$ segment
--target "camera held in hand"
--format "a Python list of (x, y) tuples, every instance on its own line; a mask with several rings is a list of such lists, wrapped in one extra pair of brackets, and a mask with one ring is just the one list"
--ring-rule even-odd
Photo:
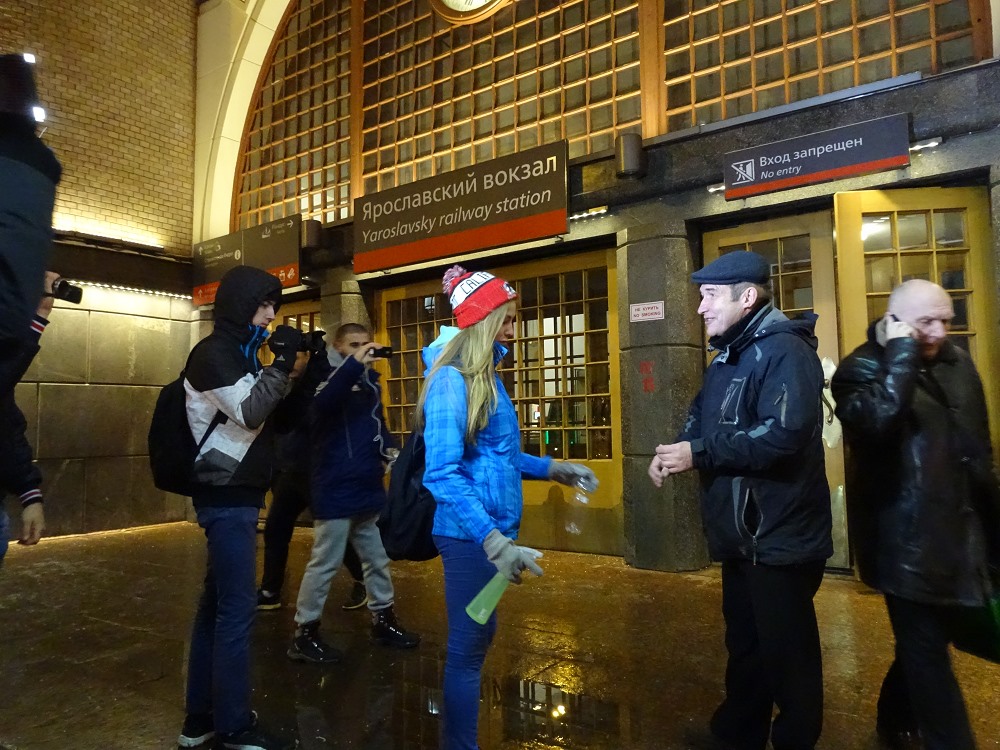
[(72, 284), (61, 277), (59, 277), (52, 281), (52, 297), (74, 304), (80, 304), (83, 291), (81, 287)]
[(391, 346), (385, 346), (381, 347), (372, 348), (370, 351), (371, 356), (375, 358), (390, 358), (393, 354), (393, 350)]
[(324, 341), (325, 331), (321, 330), (315, 330), (303, 334), (302, 341), (299, 350), (305, 352), (309, 352), (312, 354), (325, 354), (327, 350), (326, 342)]

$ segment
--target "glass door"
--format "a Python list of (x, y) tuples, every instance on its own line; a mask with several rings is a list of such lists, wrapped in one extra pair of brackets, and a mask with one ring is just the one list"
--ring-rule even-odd
[(839, 421), (834, 416), (828, 382), (839, 361), (839, 344), (836, 287), (834, 264), (832, 220), (829, 211), (763, 221), (704, 234), (702, 239), (705, 264), (728, 252), (753, 251), (767, 258), (771, 264), (775, 306), (790, 316), (813, 311), (818, 315), (816, 331), (819, 342), (818, 354), (822, 361), (827, 382), (824, 392), (824, 439), (826, 470), (832, 497), (834, 554), (827, 563), (832, 568), (850, 568), (844, 484), (844, 459)]

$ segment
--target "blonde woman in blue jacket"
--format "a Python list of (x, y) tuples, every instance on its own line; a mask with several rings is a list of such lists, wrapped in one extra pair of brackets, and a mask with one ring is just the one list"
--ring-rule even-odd
[(416, 411), (424, 433), (426, 461), (423, 483), (437, 500), (433, 531), (435, 542), (442, 556), (449, 628), (443, 690), (444, 696), (441, 737), (443, 750), (476, 750), (481, 668), (496, 629), (495, 612), (485, 626), (472, 621), (463, 609), (498, 570), (516, 584), (524, 570), (541, 576), (542, 572), (536, 561), (541, 552), (515, 544), (522, 514), (522, 479), (552, 479), (568, 485), (580, 485), (592, 491), (598, 484), (591, 469), (581, 465), (523, 453), (516, 411), (495, 369), (507, 351), (506, 344), (513, 339), (517, 294), (508, 283), (486, 272), (471, 273), (456, 265), (444, 275), (444, 291), (448, 295), (459, 328), (443, 328), (441, 337), (423, 352), (429, 368)]

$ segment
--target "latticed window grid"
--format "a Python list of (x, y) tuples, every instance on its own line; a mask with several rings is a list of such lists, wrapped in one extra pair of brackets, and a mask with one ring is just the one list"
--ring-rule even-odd
[(720, 254), (736, 251), (753, 251), (767, 259), (771, 267), (771, 282), (774, 304), (785, 313), (798, 314), (813, 311), (813, 293), (811, 247), (810, 235), (803, 234), (768, 239), (720, 247)]
[[(499, 372), (516, 408), (522, 433), (522, 449), (527, 453), (579, 460), (612, 458), (612, 403), (610, 387), (608, 273), (606, 268), (596, 268), (511, 280), (519, 294), (515, 341)], [(413, 428), (413, 419), (423, 377), (422, 348), (436, 339), (442, 325), (454, 325), (447, 297), (435, 293), (386, 302), (386, 328), (390, 345), (399, 353), (385, 381), (387, 395), (385, 406), (390, 430), (401, 438)]]
[(350, 3), (343, 0), (316, 0), (298, 3), (286, 18), (264, 78), (255, 97), (242, 147), (234, 215), (240, 229), (298, 213), (327, 223), (348, 217), (350, 210), (351, 159), (350, 130)]
[(983, 59), (988, 45), (983, 0), (731, 0), (664, 0), (665, 68), (667, 131), (674, 131), (741, 115), (912, 72), (937, 73)]
[(863, 214), (861, 236), (864, 255), (867, 303), (869, 319), (874, 320), (885, 315), (891, 290), (904, 281), (921, 279), (934, 282), (946, 289), (952, 298), (955, 316), (951, 324), (950, 339), (975, 356), (975, 321), (971, 319), (973, 289), (970, 268), (970, 252), (967, 213), (965, 209), (896, 211)]
[(570, 158), (612, 148), (616, 134), (640, 130), (641, 103), (639, 65), (638, 4), (633, 0), (582, 0), (560, 3), (553, 0), (520, 0), (478, 24), (454, 27), (433, 13), (426, 2), (383, 0), (367, 4), (364, 31), (363, 116), (363, 186), (366, 194), (567, 138)]

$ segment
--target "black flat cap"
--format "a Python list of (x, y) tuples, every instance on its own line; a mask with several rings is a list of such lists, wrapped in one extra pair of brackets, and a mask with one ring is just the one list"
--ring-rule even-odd
[(770, 264), (764, 257), (756, 253), (748, 251), (734, 251), (722, 255), (701, 269), (692, 274), (691, 281), (697, 284), (709, 284), (728, 285), (744, 282), (748, 282), (764, 285), (768, 283), (771, 269)]

